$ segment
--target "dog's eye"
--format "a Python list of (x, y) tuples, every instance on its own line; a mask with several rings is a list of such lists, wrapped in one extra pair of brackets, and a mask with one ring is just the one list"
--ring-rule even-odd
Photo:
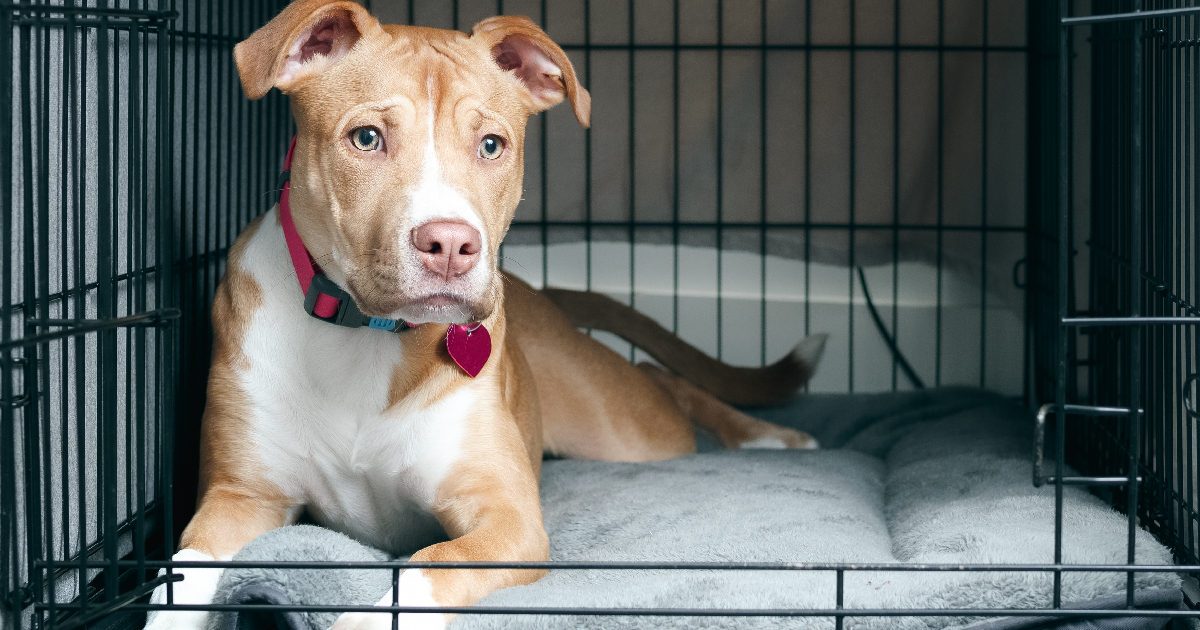
[(493, 134), (489, 134), (483, 138), (479, 147), (479, 156), (486, 159), (493, 160), (499, 157), (504, 148), (504, 140), (500, 137)]
[(379, 149), (381, 144), (381, 135), (378, 129), (374, 127), (362, 127), (354, 129), (350, 133), (350, 137), (352, 142), (357, 149), (364, 151), (374, 151)]

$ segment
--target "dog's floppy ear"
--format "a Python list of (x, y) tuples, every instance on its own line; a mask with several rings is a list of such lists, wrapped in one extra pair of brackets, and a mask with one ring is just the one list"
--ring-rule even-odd
[(472, 38), (482, 41), (491, 52), (493, 58), (502, 69), (512, 71), (525, 86), (537, 111), (542, 111), (560, 103), (565, 98), (570, 100), (575, 116), (584, 127), (589, 126), (591, 102), (590, 95), (579, 82), (573, 67), (563, 50), (556, 44), (529, 18), (521, 16), (498, 16), (481, 21), (472, 30)]
[(363, 37), (381, 28), (378, 23), (362, 6), (348, 0), (295, 0), (271, 21), (234, 47), (234, 55), (246, 97), (253, 99), (261, 98), (274, 86), (286, 91), (304, 79), (318, 74), (334, 64)]

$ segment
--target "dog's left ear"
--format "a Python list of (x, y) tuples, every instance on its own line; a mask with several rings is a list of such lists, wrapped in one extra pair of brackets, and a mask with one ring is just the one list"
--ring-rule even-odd
[(521, 16), (497, 16), (480, 22), (473, 27), (471, 37), (484, 43), (491, 52), (493, 59), (502, 69), (512, 71), (525, 86), (537, 111), (549, 109), (566, 98), (570, 101), (577, 120), (585, 127), (589, 126), (591, 102), (589, 93), (579, 82), (573, 67), (563, 50), (556, 44), (529, 18)]
[(234, 48), (234, 56), (246, 95), (251, 99), (261, 98), (274, 86), (286, 92), (306, 79), (326, 70), (347, 54), (362, 37), (381, 31), (379, 24), (362, 6), (347, 0), (296, 0), (283, 9), (281, 13)]

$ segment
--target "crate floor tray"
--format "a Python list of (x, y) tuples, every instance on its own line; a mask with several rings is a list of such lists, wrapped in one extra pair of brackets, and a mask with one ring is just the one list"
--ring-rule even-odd
[[(790, 407), (755, 412), (768, 419), (811, 432), (826, 448), (815, 451), (710, 451), (663, 462), (632, 464), (563, 460), (544, 463), (541, 498), (554, 561), (750, 561), (995, 564), (1052, 562), (1054, 542), (1054, 488), (1031, 486), (1031, 419), (1026, 412), (996, 396), (968, 389), (886, 395), (803, 397)], [(480, 601), (480, 605), (630, 608), (835, 608), (835, 573), (803, 571), (646, 571), (558, 570), (532, 585), (501, 590)], [(1050, 606), (1053, 579), (1048, 573), (848, 571), (845, 575), (844, 606), (853, 609), (1037, 608)], [(456, 630), (502, 628), (833, 628), (832, 618), (773, 618), (460, 615), (451, 626)], [(1068, 487), (1065, 498), (1063, 556), (1067, 563), (1120, 564), (1126, 561), (1126, 518), (1086, 491)], [(1015, 628), (1048, 627), (1045, 620), (948, 617), (847, 618), (846, 628), (954, 628), (975, 625)], [(1095, 606), (1124, 593), (1125, 573), (1065, 573), (1062, 600), (1072, 606)], [(242, 558), (316, 560), (297, 529), (296, 537), (279, 531), (246, 547)], [(1140, 573), (1136, 579), (1139, 606), (1176, 609), (1180, 601), (1178, 577), (1172, 573)], [(1171, 552), (1140, 530), (1136, 547), (1139, 564), (1172, 564)], [(293, 603), (351, 603), (332, 600), (337, 586), (295, 590), (296, 575), (282, 598)], [(1089, 628), (1160, 628), (1165, 620), (1125, 618), (1087, 621)], [(221, 582), (255, 585), (255, 578), (230, 570)], [(379, 593), (362, 601), (371, 604), (387, 590), (388, 572), (376, 571)], [(309, 627), (328, 627), (327, 617), (302, 615)], [(313, 572), (308, 580), (338, 581)]]

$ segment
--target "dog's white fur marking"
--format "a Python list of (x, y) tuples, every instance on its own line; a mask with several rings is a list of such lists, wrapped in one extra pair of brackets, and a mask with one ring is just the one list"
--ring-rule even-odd
[(807, 336), (797, 344), (791, 353), (800, 359), (813, 369), (817, 366), (824, 351), (826, 343), (828, 339), (828, 334), (821, 333)]
[[(173, 584), (173, 604), (204, 604), (211, 603), (223, 569), (186, 568), (173, 571), (184, 576), (184, 580)], [(151, 611), (147, 617), (146, 630), (202, 630), (205, 626), (207, 613), (203, 611), (173, 611)], [(176, 553), (172, 559), (178, 561), (214, 561), (213, 557), (195, 550), (185, 549)], [(153, 591), (149, 604), (167, 604), (167, 585), (161, 585)], [(160, 569), (158, 576), (165, 575), (166, 569)]]
[(408, 398), (389, 410), (388, 395), (393, 369), (402, 360), (400, 340), (395, 333), (334, 326), (306, 315), (302, 308), (302, 296), (273, 210), (264, 220), (243, 254), (242, 266), (264, 290), (263, 303), (251, 319), (242, 346), (249, 365), (240, 375), (252, 407), (251, 437), (268, 479), (299, 505), (306, 505), (317, 522), (371, 545), (395, 552), (408, 552), (436, 541), (443, 531), (429, 511), (438, 485), (458, 458), (471, 403), (478, 395), (473, 386), (463, 387), (428, 407)]
[[(400, 274), (406, 292), (417, 295), (445, 292), (442, 281), (426, 275), (417, 252), (410, 239), (411, 231), (431, 221), (445, 220), (465, 222), (480, 234), (479, 258), (473, 268), (462, 277), (456, 292), (460, 298), (472, 300), (489, 288), (492, 272), (489, 256), (488, 233), (481, 217), (465, 196), (447, 182), (437, 155), (435, 135), (436, 112), (434, 106), (432, 76), (428, 82), (429, 101), (427, 142), (423, 162), (421, 179), (409, 195), (409, 205), (400, 234), (400, 250), (408, 253), (400, 257)], [(432, 311), (404, 308), (393, 315), (414, 323), (465, 323), (458, 309), (444, 308)]]
[[(434, 607), (439, 605), (433, 598), (431, 581), (418, 569), (411, 569), (402, 572), (400, 577), (398, 605), (416, 607)], [(340, 616), (331, 630), (391, 630), (392, 614), (372, 613), (347, 613)], [(406, 613), (399, 615), (399, 627), (408, 630), (442, 630), (446, 626), (444, 614), (434, 614)], [(378, 606), (392, 606), (392, 592), (389, 588), (389, 592), (374, 605)]]
[(750, 449), (786, 449), (787, 447), (784, 441), (777, 438), (762, 437), (757, 439), (739, 443), (739, 448), (743, 450)]
[(436, 149), (435, 134), (436, 113), (433, 98), (431, 77), (429, 83), (428, 126), (427, 141), (422, 168), (422, 178), (410, 198), (410, 221), (414, 228), (433, 220), (443, 219), (460, 220), (477, 229), (484, 241), (481, 245), (481, 253), (486, 252), (486, 233), (484, 224), (478, 214), (465, 197), (445, 181)]

